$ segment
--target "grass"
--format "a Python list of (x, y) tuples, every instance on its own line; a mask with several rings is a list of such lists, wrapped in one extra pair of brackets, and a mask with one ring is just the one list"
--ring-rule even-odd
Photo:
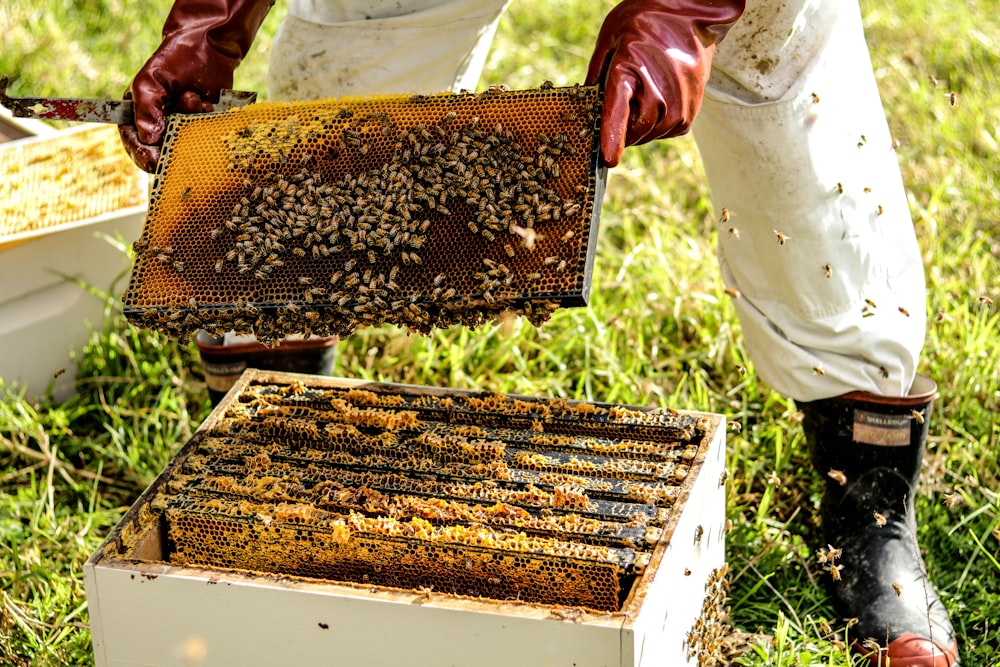
[[(689, 137), (627, 151), (623, 164), (611, 172), (602, 217), (591, 307), (560, 311), (541, 329), (523, 324), (439, 331), (429, 337), (408, 336), (392, 328), (365, 330), (340, 343), (336, 375), (714, 411), (741, 426), (728, 434), (731, 591), (732, 621), (740, 630), (765, 634), (738, 661), (744, 665), (861, 665), (841, 648), (845, 631), (823, 592), (815, 556), (819, 479), (808, 465), (793, 403), (758, 381), (714, 264), (715, 224), (699, 159)], [(928, 277), (928, 338), (921, 369), (941, 382), (918, 503), (919, 535), (930, 570), (956, 624), (965, 667), (1000, 666), (1000, 483), (998, 404), (1000, 372), (996, 276), (1000, 274), (1000, 243), (995, 210), (1000, 142), (1000, 27), (993, 2), (933, 3), (928, 0), (864, 1), (862, 5), (876, 69), (899, 154)], [(3, 387), (0, 405), (0, 664), (89, 664), (92, 660), (81, 565), (135, 498), (207, 414), (208, 402), (194, 349), (125, 325), (111, 298), (104, 327), (93, 331), (89, 346), (75, 352), (80, 367), (79, 394), (63, 404), (25, 399), (14, 386)], [(0, 71), (12, 75), (12, 95), (118, 96), (146, 55), (154, 50), (166, 3), (13, 0), (0, 7), (5, 34)], [(551, 0), (543, 3), (516, 2), (502, 22), (482, 85), (503, 82), (515, 87), (582, 81), (591, 44), (610, 1)], [(237, 77), (236, 88), (263, 90), (267, 46), (284, 8), (278, 5)]]

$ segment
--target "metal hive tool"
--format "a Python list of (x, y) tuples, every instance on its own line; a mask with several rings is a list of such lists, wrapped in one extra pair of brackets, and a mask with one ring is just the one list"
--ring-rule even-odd
[[(703, 459), (710, 422), (697, 415), (593, 403), (457, 391), (248, 371), (239, 385), (182, 452), (145, 509), (158, 517), (169, 548), (164, 557), (171, 564), (240, 570), (512, 601), (618, 611), (657, 550), (664, 548), (677, 503), (682, 502)], [(126, 536), (119, 546), (122, 557), (132, 557)]]
[(419, 332), (458, 323), (473, 327), (509, 310), (541, 323), (558, 307), (587, 303), (604, 175), (597, 152), (600, 95), (597, 86), (511, 91), (499, 86), (480, 93), (354, 98), (304, 103), (260, 103), (222, 113), (171, 117), (142, 237), (135, 243), (136, 263), (123, 300), (125, 314), (134, 324), (184, 338), (200, 328), (217, 335), (233, 330), (270, 342), (292, 334), (347, 335), (358, 326), (392, 323)]

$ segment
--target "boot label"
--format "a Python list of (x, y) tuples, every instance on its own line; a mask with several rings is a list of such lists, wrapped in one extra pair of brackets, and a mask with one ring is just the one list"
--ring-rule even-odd
[(911, 425), (911, 417), (907, 415), (889, 415), (854, 409), (853, 439), (855, 442), (878, 446), (906, 446), (910, 445)]

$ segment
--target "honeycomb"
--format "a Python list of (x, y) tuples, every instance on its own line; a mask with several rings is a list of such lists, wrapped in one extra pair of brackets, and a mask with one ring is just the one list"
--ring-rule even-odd
[(147, 507), (163, 521), (169, 547), (164, 560), (176, 564), (232, 569), (499, 600), (580, 607), (601, 611), (618, 611), (664, 538), (710, 424), (694, 415), (594, 403), (461, 392), (393, 384), (350, 385), (334, 379), (260, 375), (244, 384), (189, 444)]
[(0, 181), (0, 244), (4, 243), (7, 237), (78, 221), (138, 205), (146, 199), (145, 178), (123, 151), (117, 129), (113, 127), (99, 126), (71, 132), (60, 133), (50, 138), (10, 143), (0, 149), (0, 171), (4, 176)]
[(122, 304), (132, 323), (184, 339), (200, 328), (218, 336), (230, 330), (254, 335), (267, 344), (291, 334), (348, 336), (356, 327), (390, 323), (421, 333), (458, 323), (474, 327), (509, 311), (540, 324), (560, 305), (584, 305), (588, 291), (603, 177), (596, 155), (600, 99), (597, 87), (546, 87), (512, 91), (500, 85), (478, 93), (350, 98), (312, 102), (254, 104), (217, 114), (173, 117), (169, 123), (143, 234), (134, 245), (137, 260)]

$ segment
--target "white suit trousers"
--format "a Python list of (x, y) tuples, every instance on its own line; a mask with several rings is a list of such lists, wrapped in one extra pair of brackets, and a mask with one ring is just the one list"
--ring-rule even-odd
[[(815, 400), (858, 390), (888, 395), (906, 394), (915, 373), (926, 325), (923, 267), (896, 158), (874, 77), (857, 4), (836, 0), (749, 0), (747, 11), (719, 46), (694, 133), (708, 176), (719, 221), (718, 254), (723, 279), (739, 296), (734, 300), (749, 352), (760, 377), (779, 391), (798, 400)], [(268, 87), (272, 99), (312, 99), (385, 93), (428, 93), (475, 88), (499, 19), (510, 0), (293, 0), (272, 48)]]

